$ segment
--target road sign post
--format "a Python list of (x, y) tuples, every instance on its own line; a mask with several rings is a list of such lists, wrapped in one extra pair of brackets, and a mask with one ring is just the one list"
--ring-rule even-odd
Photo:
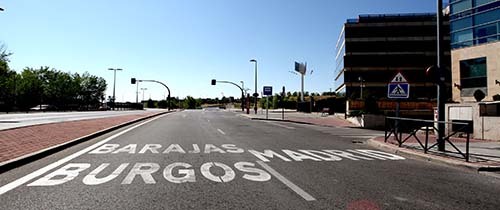
[(282, 120), (284, 120), (284, 104), (285, 90), (285, 86), (283, 86), (282, 89), (281, 103), (282, 109)]
[[(388, 98), (395, 99), (397, 99), (396, 106), (396, 114), (395, 112), (396, 117), (400, 117), (400, 100), (403, 99), (409, 99), (410, 85), (404, 76), (403, 76), (401, 72), (398, 72), (388, 85)], [(398, 130), (399, 122), (400, 121), (396, 120), (396, 129), (396, 134), (397, 136)]]
[(270, 95), (271, 97), (272, 93), (272, 86), (264, 86), (263, 89), (263, 95), (267, 96), (266, 97), (266, 119), (268, 119), (268, 99)]

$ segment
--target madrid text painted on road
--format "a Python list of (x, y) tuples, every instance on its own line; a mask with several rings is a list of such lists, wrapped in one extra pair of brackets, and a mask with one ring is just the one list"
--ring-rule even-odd
[[(230, 182), (236, 178), (236, 171), (243, 173), (242, 178), (251, 181), (261, 182), (271, 180), (271, 175), (263, 169), (258, 168), (254, 162), (242, 161), (230, 164), (218, 162), (208, 162), (204, 163), (199, 166), (194, 166), (189, 163), (181, 162), (168, 163), (163, 166), (159, 163), (122, 163), (116, 166), (112, 173), (106, 176), (100, 172), (109, 167), (112, 167), (110, 163), (104, 162), (100, 164), (82, 163), (69, 163), (58, 169), (27, 185), (30, 186), (51, 186), (63, 184), (72, 180), (79, 176), (84, 176), (82, 182), (87, 185), (98, 185), (106, 183), (116, 178), (122, 174), (126, 174), (120, 184), (131, 184), (137, 177), (141, 177), (144, 184), (154, 184), (158, 182), (151, 176), (155, 173), (162, 173), (165, 180), (172, 183), (177, 183), (196, 182), (197, 178), (197, 171), (205, 178), (211, 181), (218, 182)], [(359, 149), (340, 150), (330, 149), (315, 150), (309, 149), (300, 149), (296, 150), (284, 149), (277, 151), (266, 149), (260, 151), (252, 149), (245, 150), (233, 144), (224, 144), (220, 145), (206, 144), (202, 145), (194, 144), (187, 146), (182, 146), (179, 144), (172, 144), (165, 146), (158, 144), (129, 144), (125, 145), (115, 144), (104, 144), (86, 154), (91, 155), (127, 154), (131, 155), (152, 154), (164, 155), (173, 154), (208, 154), (212, 153), (227, 154), (239, 154), (247, 152), (251, 154), (261, 161), (266, 162), (273, 160), (290, 162), (297, 161), (335, 161), (350, 160), (354, 161), (393, 160), (402, 160), (406, 159), (400, 156), (375, 150)], [(213, 169), (220, 169), (221, 173), (213, 173)], [(92, 167), (93, 169), (85, 175), (83, 171), (89, 171)], [(126, 169), (128, 172), (124, 173)], [(102, 178), (95, 178), (98, 176)]]

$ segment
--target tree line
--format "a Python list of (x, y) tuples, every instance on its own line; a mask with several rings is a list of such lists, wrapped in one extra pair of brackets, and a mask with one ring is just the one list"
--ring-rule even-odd
[(52, 68), (46, 66), (37, 68), (26, 67), (19, 73), (9, 68), (9, 57), (12, 53), (7, 52), (3, 44), (0, 48), (0, 111), (5, 112), (18, 110), (23, 111), (42, 104), (49, 105), (55, 109), (62, 110), (93, 110), (98, 109), (105, 98), (106, 82), (102, 77), (91, 75), (87, 72), (82, 74), (65, 72)]

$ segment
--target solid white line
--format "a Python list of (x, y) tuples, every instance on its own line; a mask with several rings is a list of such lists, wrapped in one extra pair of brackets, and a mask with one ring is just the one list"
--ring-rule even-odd
[(28, 182), (33, 179), (49, 171), (62, 165), (63, 164), (68, 162), (75, 158), (76, 158), (100, 146), (113, 139), (145, 124), (164, 116), (162, 115), (141, 123), (122, 131), (107, 138), (88, 147), (84, 149), (74, 153), (59, 160), (35, 171), (22, 177), (1, 187), (0, 188), (0, 195), (1, 195)]
[(226, 135), (226, 133), (220, 129), (217, 129), (217, 131), (224, 135)]
[(303, 198), (307, 201), (315, 201), (316, 199), (309, 194), (293, 183), (287, 179), (268, 165), (261, 161), (255, 161), (264, 168), (279, 180), (284, 184)]

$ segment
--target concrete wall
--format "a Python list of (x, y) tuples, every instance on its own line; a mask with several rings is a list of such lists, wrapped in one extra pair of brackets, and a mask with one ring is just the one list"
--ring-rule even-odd
[(460, 61), (465, 60), (482, 57), (486, 57), (487, 67), (487, 95), (483, 101), (492, 101), (492, 96), (500, 93), (500, 86), (497, 84), (495, 84), (495, 80), (500, 80), (500, 42), (494, 42), (475, 46), (458, 49), (451, 52), (452, 58), (452, 84), (451, 82), (453, 88), (452, 93), (453, 97), (453, 101), (458, 102), (475, 102), (474, 97), (461, 97), (460, 94), (461, 90), (453, 86), (455, 83), (460, 85)]
[(363, 114), (362, 116), (350, 117), (347, 118), (348, 121), (360, 127), (374, 129), (380, 129), (384, 128), (385, 124), (385, 117), (386, 116), (382, 115)]
[[(453, 119), (468, 120), (472, 119), (474, 128), (473, 133), (471, 136), (472, 138), (481, 139), (496, 140), (500, 140), (500, 117), (484, 117), (480, 116), (479, 104), (471, 102), (472, 103), (450, 104), (446, 104), (446, 113), (445, 117), (446, 121), (451, 122)], [(461, 113), (450, 113), (450, 110), (461, 110)], [(446, 125), (446, 130), (451, 133), (451, 126)], [(468, 110), (472, 110), (469, 115)], [(458, 108), (466, 108), (464, 109), (456, 109)]]

